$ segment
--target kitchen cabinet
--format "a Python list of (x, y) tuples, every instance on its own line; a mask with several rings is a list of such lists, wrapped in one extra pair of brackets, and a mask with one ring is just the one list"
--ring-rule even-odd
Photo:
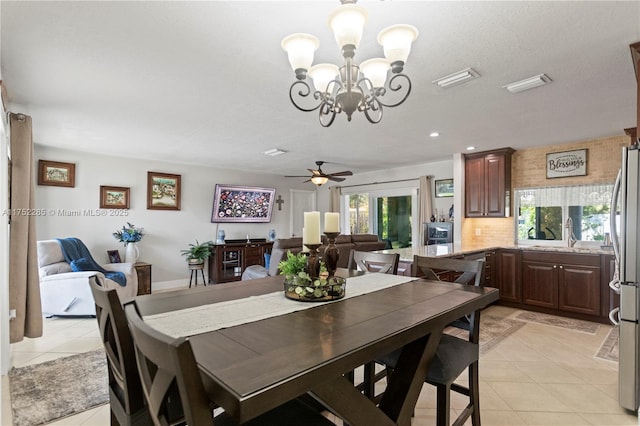
[(493, 286), (498, 288), (500, 292), (500, 301), (518, 303), (522, 303), (521, 286), (521, 250), (517, 249), (498, 249), (495, 255), (495, 270)]
[(601, 277), (600, 256), (593, 254), (579, 254), (556, 252), (538, 252), (524, 250), (522, 254), (522, 304), (556, 310), (587, 315), (601, 316)]
[(227, 240), (225, 244), (217, 244), (211, 246), (211, 255), (208, 261), (208, 268), (209, 282), (214, 283), (221, 283), (240, 280), (244, 269), (251, 265), (264, 265), (264, 254), (271, 252), (273, 242), (268, 242), (264, 240), (249, 241), (241, 240)]
[(510, 148), (501, 149), (472, 154), (465, 154), (465, 217), (508, 217), (510, 209), (511, 161), (511, 156), (514, 150)]

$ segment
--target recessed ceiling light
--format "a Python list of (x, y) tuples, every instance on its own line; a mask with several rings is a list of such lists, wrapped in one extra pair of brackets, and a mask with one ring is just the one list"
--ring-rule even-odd
[(476, 147), (474, 146), (469, 146), (465, 148), (467, 149), (465, 150), (471, 151), (476, 149)]
[(431, 132), (429, 136), (433, 138), (438, 137), (440, 135), (439, 132)]
[(547, 84), (553, 81), (545, 74), (540, 74), (535, 76), (522, 80), (502, 86), (508, 90), (512, 93), (516, 93), (520, 92)]
[(265, 155), (273, 156), (277, 156), (286, 153), (286, 151), (278, 149), (271, 149), (264, 152)]
[(454, 86), (479, 77), (479, 73), (471, 68), (467, 68), (457, 72), (437, 79), (431, 82), (438, 85), (443, 88)]

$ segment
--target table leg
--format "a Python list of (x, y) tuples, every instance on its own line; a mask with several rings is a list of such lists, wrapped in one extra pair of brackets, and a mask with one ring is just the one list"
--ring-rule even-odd
[(355, 425), (396, 425), (407, 426), (411, 424), (411, 418), (430, 365), (432, 359), (435, 354), (443, 329), (434, 332), (407, 345), (403, 349), (393, 374), (389, 377), (386, 390), (378, 407), (350, 383), (347, 377), (341, 376), (312, 389), (311, 392), (347, 423)]
[(399, 425), (410, 425), (413, 412), (426, 377), (432, 360), (438, 346), (443, 330), (440, 329), (405, 346), (400, 355), (395, 369), (388, 382), (379, 407), (384, 412)]

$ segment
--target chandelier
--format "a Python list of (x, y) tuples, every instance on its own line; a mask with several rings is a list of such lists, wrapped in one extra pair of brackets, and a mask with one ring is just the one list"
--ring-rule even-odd
[(320, 47), (318, 38), (310, 34), (298, 33), (287, 36), (282, 41), (281, 46), (286, 51), (297, 80), (290, 86), (289, 97), (294, 106), (305, 113), (319, 109), (319, 122), (324, 127), (329, 127), (334, 121), (336, 114), (344, 112), (350, 122), (354, 111), (363, 112), (369, 122), (375, 124), (381, 121), (383, 114), (383, 107), (395, 107), (403, 103), (411, 92), (411, 80), (402, 71), (411, 49), (411, 45), (418, 35), (418, 29), (410, 25), (393, 25), (382, 30), (378, 35), (377, 40), (383, 47), (385, 58), (376, 58), (367, 60), (357, 65), (354, 61), (355, 52), (361, 41), (364, 26), (367, 20), (367, 13), (365, 9), (355, 5), (356, 0), (341, 0), (341, 5), (330, 14), (328, 22), (344, 58), (344, 63), (341, 67), (326, 63), (312, 66), (314, 53)]

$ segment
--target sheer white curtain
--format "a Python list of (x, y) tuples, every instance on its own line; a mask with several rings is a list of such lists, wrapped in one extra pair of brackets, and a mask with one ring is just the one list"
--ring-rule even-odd
[(433, 209), (432, 184), (433, 176), (419, 176), (419, 229), (420, 240), (418, 245), (424, 245), (424, 230), (423, 223), (428, 222), (432, 214)]

